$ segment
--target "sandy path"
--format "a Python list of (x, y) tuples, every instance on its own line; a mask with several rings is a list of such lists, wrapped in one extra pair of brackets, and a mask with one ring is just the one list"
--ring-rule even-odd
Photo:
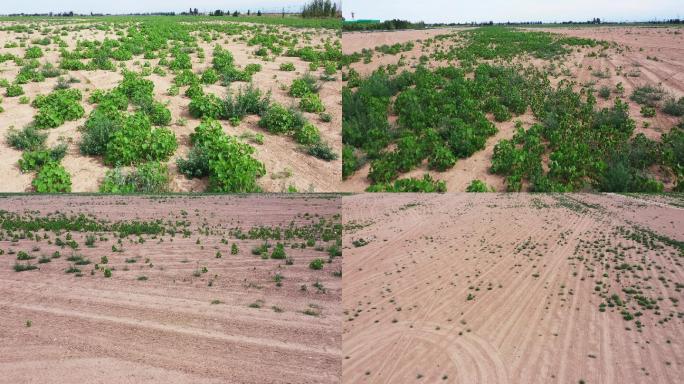
[[(341, 268), (339, 257), (319, 271), (308, 269), (308, 263), (315, 258), (328, 258), (324, 250), (286, 248), (294, 262), (293, 266), (251, 255), (250, 250), (264, 242), (260, 240), (237, 240), (228, 235), (228, 229), (295, 225), (300, 226), (339, 214), (341, 201), (335, 197), (278, 197), (260, 196), (230, 197), (101, 198), (74, 196), (61, 198), (13, 197), (0, 200), (2, 209), (18, 212), (34, 209), (44, 215), (52, 212), (92, 214), (99, 219), (115, 221), (160, 219), (170, 223), (187, 220), (189, 236), (142, 236), (144, 243), (134, 236), (122, 239), (123, 253), (111, 252), (110, 247), (117, 244), (115, 234), (103, 233), (93, 248), (87, 247), (71, 252), (53, 245), (26, 239), (15, 242), (0, 239), (0, 310), (3, 326), (0, 330), (0, 374), (15, 383), (48, 382), (58, 373), (62, 383), (98, 382), (247, 383), (335, 383), (340, 381), (340, 314), (341, 280), (330, 273)], [(80, 254), (95, 262), (107, 254), (114, 275), (107, 280), (99, 270), (91, 274), (92, 264), (81, 267), (83, 277), (63, 273), (70, 264), (66, 259), (71, 253)], [(17, 273), (12, 270), (16, 256), (8, 254), (10, 249), (48, 256), (57, 248), (63, 256), (40, 266), (39, 270)], [(282, 287), (277, 287), (272, 280), (275, 273), (283, 275)], [(238, 244), (240, 251), (236, 256), (229, 253), (232, 242)], [(72, 232), (74, 239), (82, 245), (85, 234)], [(319, 291), (312, 285), (319, 281), (326, 292)], [(303, 314), (313, 308), (318, 316)], [(254, 302), (261, 302), (261, 308), (249, 307)], [(203, 266), (208, 272), (195, 274)]]
[[(682, 281), (684, 271), (677, 262), (678, 252), (669, 246), (652, 251), (618, 234), (619, 229), (637, 225), (681, 241), (682, 208), (648, 199), (609, 195), (483, 195), (457, 194), (439, 195), (356, 195), (344, 198), (344, 221), (351, 230), (345, 233), (344, 286), (343, 301), (346, 317), (343, 338), (343, 381), (348, 382), (462, 382), (495, 383), (587, 382), (672, 383), (684, 370), (681, 319), (677, 318), (678, 308), (667, 300), (661, 301), (660, 315), (644, 309), (641, 330), (623, 319), (615, 308), (599, 313), (598, 306), (603, 300), (594, 289), (595, 281), (602, 281), (610, 294), (650, 277), (647, 296), (682, 297), (668, 281)], [(607, 239), (623, 245), (624, 261), (649, 267), (635, 274), (604, 269), (598, 255)], [(356, 248), (351, 242), (363, 238), (370, 244)], [(674, 314), (675, 318), (661, 324), (657, 321)]]

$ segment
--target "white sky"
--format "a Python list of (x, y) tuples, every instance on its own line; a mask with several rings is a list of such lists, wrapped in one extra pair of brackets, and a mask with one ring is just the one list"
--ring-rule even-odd
[(431, 22), (469, 22), (492, 21), (496, 22), (515, 21), (585, 21), (597, 17), (603, 20), (618, 21), (644, 21), (658, 19), (684, 17), (684, 0), (421, 0), (343, 0), (343, 15), (347, 20), (351, 19), (351, 12), (355, 13), (355, 19), (378, 19), (382, 20), (397, 19)]
[(196, 8), (200, 11), (206, 11), (219, 9), (232, 11), (237, 10), (246, 12), (249, 8), (253, 11), (260, 10), (281, 10), (284, 6), (287, 11), (299, 11), (306, 0), (178, 0), (57, 0), (0, 0), (0, 14), (21, 13), (40, 13), (72, 11), (76, 13), (88, 13), (92, 12), (99, 13), (139, 13), (157, 11), (173, 11), (177, 12), (186, 11), (191, 7)]

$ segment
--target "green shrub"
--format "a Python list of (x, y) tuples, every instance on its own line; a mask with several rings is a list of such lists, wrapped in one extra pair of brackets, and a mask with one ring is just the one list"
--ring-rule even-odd
[(332, 161), (338, 159), (338, 154), (333, 151), (332, 147), (331, 147), (326, 143), (320, 142), (313, 143), (307, 146), (307, 154), (326, 161)]
[(110, 140), (107, 144), (105, 156), (105, 163), (112, 165), (127, 165), (134, 164), (146, 161), (165, 161), (173, 154), (177, 147), (177, 141), (174, 133), (166, 128), (152, 128), (149, 118), (145, 115), (141, 113), (136, 113), (127, 117), (122, 127), (111, 134)]
[(219, 80), (219, 76), (215, 69), (211, 68), (208, 68), (207, 70), (203, 72), (201, 78), (201, 82), (204, 84), (214, 84)]
[(655, 107), (658, 103), (660, 101), (665, 97), (666, 93), (664, 89), (660, 86), (654, 86), (648, 85), (635, 88), (630, 98), (632, 100), (639, 104), (644, 105), (651, 107)]
[(609, 87), (607, 86), (603, 86), (599, 89), (598, 94), (599, 96), (604, 99), (608, 99), (610, 97), (611, 93), (611, 91)]
[(293, 63), (289, 62), (285, 63), (282, 63), (279, 68), (280, 68), (281, 71), (293, 71), (295, 70), (295, 66)]
[(449, 148), (443, 144), (435, 144), (435, 146), (431, 153), (428, 157), (428, 164), (429, 168), (439, 171), (444, 171), (453, 167), (457, 161), (450, 148)]
[(320, 87), (319, 86), (316, 79), (312, 75), (307, 73), (300, 78), (293, 80), (289, 90), (289, 94), (294, 97), (302, 97), (310, 93), (317, 93)]
[(191, 136), (191, 140), (194, 146), (208, 157), (209, 190), (213, 192), (257, 192), (261, 190), (256, 182), (258, 178), (265, 174), (265, 169), (263, 164), (252, 157), (255, 149), (247, 144), (239, 142), (235, 137), (226, 135), (218, 122), (212, 119), (205, 119), (195, 130)]
[(4, 94), (8, 97), (16, 97), (24, 94), (24, 91), (20, 84), (10, 84), (6, 89), (6, 93)]
[(309, 265), (309, 268), (314, 270), (318, 270), (322, 269), (325, 263), (326, 262), (322, 259), (319, 258), (312, 260)]
[(177, 87), (186, 86), (194, 84), (199, 84), (200, 80), (195, 73), (190, 70), (182, 70), (175, 76), (173, 82)]
[(222, 100), (213, 94), (197, 95), (193, 97), (189, 105), (189, 109), (190, 115), (196, 118), (206, 118), (219, 119), (225, 117), (225, 109)]
[(264, 113), (259, 122), (259, 126), (266, 129), (270, 132), (278, 134), (285, 134), (294, 132), (297, 127), (297, 122), (295, 114), (292, 111), (277, 103), (272, 103)]
[(272, 252), (270, 257), (273, 259), (285, 259), (288, 257), (287, 256), (284, 249), (284, 245), (280, 243), (278, 243)]
[(108, 170), (100, 187), (100, 192), (109, 193), (163, 193), (168, 191), (170, 179), (168, 168), (165, 164), (157, 162), (148, 162), (140, 165), (136, 168), (130, 171), (126, 172), (119, 168)]
[(343, 180), (345, 180), (352, 175), (360, 168), (360, 164), (354, 152), (354, 148), (348, 145), (344, 145), (342, 153), (342, 174)]
[(387, 183), (373, 184), (365, 190), (368, 192), (423, 192), (430, 193), (437, 192), (441, 193), (446, 192), (446, 185), (444, 181), (434, 180), (429, 174), (425, 174), (422, 179), (410, 178), (397, 180), (392, 183)]
[(47, 138), (47, 134), (40, 131), (31, 125), (25, 127), (20, 131), (13, 129), (9, 129), (7, 136), (7, 143), (12, 147), (19, 150), (38, 150), (44, 146)]
[(644, 106), (642, 106), (640, 112), (642, 116), (647, 117), (655, 117), (656, 115), (656, 109), (652, 107)]
[(84, 125), (82, 133), (81, 141), (79, 145), (80, 152), (85, 155), (96, 156), (103, 156), (106, 152), (108, 143), (113, 133), (119, 130), (123, 123), (123, 118), (121, 114), (117, 113), (105, 113), (102, 109), (98, 108), (93, 111)]
[(317, 113), (324, 112), (325, 108), (319, 96), (313, 93), (310, 93), (303, 96), (301, 100), (299, 105), (301, 109), (307, 112), (313, 113)]
[(170, 124), (171, 120), (171, 113), (169, 109), (164, 104), (155, 101), (145, 106), (143, 110), (149, 117), (152, 125), (161, 126), (166, 126)]
[(295, 140), (300, 144), (308, 145), (316, 143), (320, 141), (320, 133), (318, 129), (311, 123), (307, 122), (304, 126), (296, 131), (294, 135)]
[(674, 116), (684, 116), (684, 97), (682, 97), (677, 100), (674, 98), (670, 98), (666, 100), (663, 106), (663, 112), (669, 115)]
[(69, 173), (65, 170), (63, 166), (55, 162), (49, 162), (41, 167), (36, 177), (32, 183), (33, 186), (38, 193), (58, 193), (71, 192), (71, 179)]
[(209, 165), (209, 155), (205, 153), (203, 148), (199, 147), (193, 147), (190, 151), (187, 159), (178, 158), (176, 162), (179, 172), (189, 178), (196, 178), (208, 176), (210, 172)]
[(19, 167), (22, 172), (27, 172), (39, 169), (41, 167), (50, 162), (54, 162), (59, 163), (66, 154), (67, 146), (66, 144), (61, 144), (51, 149), (46, 149), (31, 151), (26, 151), (22, 153), (22, 157), (19, 161)]
[(40, 110), (34, 119), (37, 128), (54, 128), (60, 126), (66, 121), (72, 121), (81, 118), (85, 112), (80, 103), (82, 96), (80, 91), (76, 89), (63, 89), (54, 91), (46, 96), (41, 94), (35, 98), (32, 105)]
[(489, 192), (490, 190), (486, 183), (478, 179), (473, 179), (466, 189), (466, 192)]
[(192, 69), (192, 64), (189, 54), (179, 50), (174, 53), (174, 60), (169, 64), (169, 68), (175, 70), (188, 69)]
[(269, 96), (262, 97), (261, 91), (257, 88), (250, 84), (249, 86), (242, 88), (238, 91), (237, 95), (229, 94), (224, 102), (225, 114), (225, 118), (233, 118), (242, 119), (244, 116), (249, 114), (260, 115), (268, 109), (270, 103)]
[(32, 47), (31, 47), (26, 50), (24, 58), (27, 59), (35, 59), (40, 58), (44, 55), (40, 47), (34, 46)]

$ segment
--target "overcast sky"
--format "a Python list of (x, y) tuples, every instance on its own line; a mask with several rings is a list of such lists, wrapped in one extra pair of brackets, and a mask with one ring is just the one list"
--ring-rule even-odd
[(395, 18), (413, 21), (438, 22), (448, 22), (493, 21), (497, 22), (514, 21), (583, 21), (598, 17), (603, 20), (620, 21), (637, 21), (668, 18), (682, 18), (684, 14), (684, 0), (343, 0), (343, 16), (349, 20), (353, 11), (356, 19), (375, 19), (386, 20)]
[(219, 9), (226, 10), (237, 10), (245, 11), (249, 9), (253, 11), (260, 10), (281, 10), (283, 6), (288, 11), (299, 11), (306, 0), (178, 0), (42, 0), (0, 0), (0, 14), (23, 13), (41, 13), (71, 11), (78, 13), (88, 13), (92, 12), (99, 13), (139, 13), (157, 11), (173, 11), (177, 12), (186, 11), (191, 7), (196, 8), (200, 11), (206, 11)]

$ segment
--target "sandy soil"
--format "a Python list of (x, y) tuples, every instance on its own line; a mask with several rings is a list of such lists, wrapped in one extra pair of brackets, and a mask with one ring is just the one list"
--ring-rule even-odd
[[(392, 194), (344, 196), (344, 272), (343, 381), (353, 383), (579, 383), (676, 383), (684, 372), (684, 330), (681, 313), (681, 284), (684, 274), (681, 264), (684, 218), (681, 198), (609, 195), (459, 194), (433, 195)], [(622, 289), (631, 287), (657, 302), (657, 309), (644, 309)], [(615, 293), (625, 301), (625, 307), (608, 307), (602, 313), (598, 306)], [(630, 237), (626, 231), (642, 235), (649, 233), (679, 241), (679, 249), (651, 236), (652, 244), (639, 235)], [(623, 320), (621, 310), (642, 314), (630, 321)], [(623, 262), (631, 269), (616, 269)]]
[[(341, 279), (330, 274), (341, 269), (340, 257), (316, 272), (307, 266), (315, 258), (327, 258), (327, 251), (285, 247), (294, 264), (251, 255), (251, 249), (264, 241), (231, 237), (229, 230), (239, 228), (296, 226), (302, 228), (323, 219), (338, 220), (342, 201), (336, 196), (277, 197), (267, 195), (234, 197), (92, 197), (84, 196), (54, 197), (7, 197), (0, 199), (1, 210), (44, 217), (52, 213), (83, 214), (108, 223), (157, 220), (180, 231), (174, 235), (160, 235), (127, 236), (117, 243), (117, 233), (99, 232), (93, 248), (85, 246), (85, 233), (72, 231), (73, 239), (81, 245), (76, 251), (56, 246), (54, 232), (36, 231), (48, 235), (39, 242), (21, 236), (12, 242), (4, 225), (0, 242), (0, 341), (0, 381), (10, 383), (340, 383), (341, 366)], [(81, 266), (82, 276), (64, 273), (71, 263), (66, 258), (77, 253), (97, 264), (106, 255), (113, 277), (107, 278), (92, 264)], [(28, 262), (40, 267), (35, 271), (13, 272), (16, 256), (9, 250), (27, 252), (38, 257), (61, 252), (61, 257), (39, 265), (36, 258)], [(273, 280), (276, 273), (283, 275), (281, 288)], [(230, 252), (233, 242), (239, 245), (238, 255)], [(121, 253), (110, 250), (113, 245), (124, 249)], [(312, 285), (321, 283), (325, 292)], [(204, 266), (208, 271), (194, 274)], [(260, 302), (261, 308), (249, 307)], [(59, 236), (65, 240), (65, 230)], [(304, 314), (308, 310), (318, 315)]]
[[(534, 31), (543, 30), (549, 32), (608, 41), (616, 44), (602, 52), (600, 48), (582, 48), (551, 62), (530, 57), (517, 58), (513, 63), (545, 69), (550, 73), (550, 81), (554, 86), (564, 79), (576, 82), (578, 90), (582, 84), (592, 84), (597, 91), (604, 85), (614, 90), (619, 82), (624, 86), (623, 100), (628, 103), (631, 117), (638, 123), (635, 133), (642, 133), (652, 139), (658, 139), (681, 120), (658, 112), (655, 118), (644, 118), (640, 112), (641, 106), (628, 98), (636, 87), (647, 85), (661, 85), (671, 96), (684, 97), (684, 33), (681, 28), (639, 27), (583, 27), (578, 28), (527, 28)], [(374, 52), (371, 62), (367, 64), (362, 61), (349, 65), (363, 76), (368, 75), (381, 66), (398, 63), (402, 55), (406, 64), (398, 70), (412, 70), (419, 62), (420, 55), (429, 55), (438, 49), (445, 50), (460, 42), (457, 37), (437, 42), (426, 40), (435, 36), (457, 33), (460, 29), (436, 29), (438, 30), (356, 33), (342, 33), (343, 53), (359, 52), (364, 48), (372, 49), (380, 45), (415, 41), (412, 51), (391, 55)], [(455, 167), (445, 172), (430, 171), (424, 166), (401, 177), (419, 177), (426, 173), (445, 181), (449, 192), (462, 192), (475, 177), (486, 182), (498, 191), (505, 190), (504, 178), (488, 173), (493, 149), (500, 139), (513, 137), (515, 124), (510, 122), (498, 123), (492, 120), (500, 131), (496, 136), (489, 139), (485, 148), (468, 159), (459, 159)], [(343, 191), (360, 192), (370, 185), (367, 175), (369, 169), (367, 165), (341, 184)], [(536, 121), (529, 111), (525, 115), (514, 117), (512, 121), (521, 120), (526, 128)], [(434, 68), (447, 65), (458, 65), (458, 61), (452, 62), (431, 60), (427, 66)], [(614, 92), (608, 100), (598, 98), (598, 107), (610, 107), (617, 96)], [(598, 78), (592, 74), (598, 70), (610, 72), (609, 78)], [(667, 188), (671, 188), (675, 181), (663, 174), (663, 182)]]
[[(281, 192), (294, 185), (299, 192), (338, 192), (341, 178), (341, 159), (328, 162), (303, 153), (296, 142), (290, 137), (274, 135), (258, 127), (258, 117), (250, 116), (237, 127), (233, 127), (226, 121), (220, 121), (226, 133), (236, 136), (246, 132), (261, 133), (266, 137), (263, 145), (255, 145), (257, 159), (264, 163), (268, 174), (258, 182), (266, 192)], [(207, 43), (200, 39), (199, 45), (207, 57), (201, 60), (195, 53), (191, 54), (193, 71), (197, 73), (211, 66), (213, 48), (217, 43), (232, 53), (239, 68), (251, 63), (262, 64), (262, 70), (253, 76), (252, 83), (264, 92), (271, 92), (272, 99), (286, 106), (297, 106), (298, 100), (289, 96), (287, 90), (292, 80), (308, 72), (308, 63), (296, 57), (278, 57), (273, 61), (266, 61), (254, 55), (257, 46), (248, 46), (241, 36), (220, 35), (221, 39)], [(177, 172), (175, 164), (176, 158), (185, 156), (190, 149), (189, 136), (201, 121), (189, 116), (188, 107), (190, 99), (184, 96), (186, 87), (181, 87), (180, 96), (168, 96), (166, 92), (172, 84), (174, 74), (169, 71), (164, 77), (153, 74), (147, 78), (154, 82), (156, 100), (169, 103), (173, 123), (170, 127), (177, 137), (179, 148), (168, 163), (172, 175), (171, 190), (177, 192), (202, 192), (207, 186), (206, 180), (189, 180)], [(93, 192), (97, 190), (108, 168), (101, 159), (81, 155), (78, 149), (81, 134), (78, 130), (94, 107), (85, 101), (82, 104), (86, 111), (84, 118), (66, 123), (58, 128), (49, 130), (49, 143), (55, 143), (61, 137), (70, 141), (68, 153), (62, 163), (72, 176), (72, 192)], [(5, 97), (2, 102), (5, 112), (0, 114), (0, 157), (4, 160), (0, 166), (0, 173), (7, 181), (0, 188), (4, 192), (30, 192), (33, 174), (22, 174), (17, 165), (21, 152), (8, 146), (4, 139), (10, 128), (20, 129), (31, 122), (36, 112), (29, 104), (19, 104), (19, 97)], [(337, 80), (321, 82), (320, 96), (332, 120), (326, 123), (313, 113), (303, 114), (319, 128), (322, 137), (337, 153), (341, 153), (341, 81), (338, 75)], [(85, 100), (95, 89), (109, 89), (115, 87), (122, 78), (120, 72), (98, 71), (69, 71), (66, 77), (73, 77), (81, 81), (72, 85), (83, 93)], [(317, 46), (328, 40), (338, 40), (336, 31), (320, 29), (297, 29), (277, 26), (284, 33), (300, 36), (300, 46)], [(69, 29), (62, 38), (72, 50), (79, 40), (92, 40), (117, 39), (116, 29), (106, 32), (93, 29)], [(57, 82), (57, 78), (49, 78), (42, 82), (23, 85), (26, 94), (32, 101), (36, 95), (50, 93)], [(0, 47), (7, 43), (34, 39), (39, 36), (9, 31), (0, 31)], [(228, 88), (218, 84), (205, 86), (205, 91), (213, 93), (222, 98), (230, 91), (235, 92), (248, 84), (236, 81)], [(59, 47), (54, 43), (47, 46), (41, 46), (46, 55), (39, 60), (42, 64), (48, 62), (59, 65)], [(21, 69), (11, 61), (0, 63), (0, 77), (12, 81)], [(128, 69), (140, 71), (146, 61), (155, 67), (159, 59), (145, 60), (139, 56), (125, 63)], [(2, 53), (11, 53), (23, 57), (25, 48), (0, 48)], [(278, 66), (285, 62), (294, 63), (296, 70), (292, 72), (280, 71)], [(324, 72), (320, 69), (311, 73), (317, 77)], [(185, 119), (185, 125), (176, 124), (180, 119)], [(292, 174), (288, 177), (274, 176), (284, 174)], [(250, 32), (245, 32), (244, 37), (250, 37)]]

